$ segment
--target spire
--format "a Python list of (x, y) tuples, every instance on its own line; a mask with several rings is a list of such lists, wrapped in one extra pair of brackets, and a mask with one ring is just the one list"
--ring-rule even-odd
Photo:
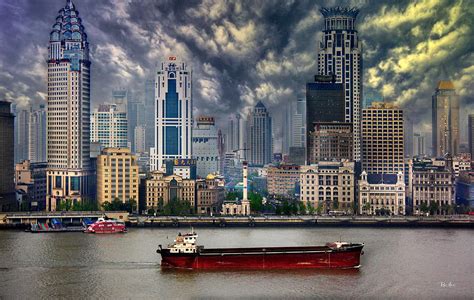
[(74, 4), (73, 4), (72, 0), (67, 0), (67, 2), (66, 7), (70, 9), (70, 10), (74, 10), (75, 8)]

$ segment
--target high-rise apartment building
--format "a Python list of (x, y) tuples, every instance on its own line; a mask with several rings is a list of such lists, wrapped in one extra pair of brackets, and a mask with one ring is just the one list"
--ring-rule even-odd
[(413, 151), (414, 149), (413, 155), (416, 156), (423, 156), (427, 154), (425, 147), (425, 138), (423, 134), (421, 133), (415, 133), (413, 137)]
[(156, 110), (155, 131), (155, 146), (151, 149), (150, 170), (163, 170), (165, 160), (179, 158), (188, 159), (192, 158), (192, 142), (193, 106), (191, 90), (192, 80), (192, 72), (185, 62), (179, 62), (175, 56), (170, 56), (167, 61), (161, 62), (156, 73), (155, 87)]
[(29, 111), (25, 109), (17, 110), (15, 109), (16, 113), (15, 120), (15, 163), (18, 163), (24, 160), (27, 160), (29, 155)]
[(370, 174), (398, 174), (398, 172), (404, 173), (404, 123), (403, 110), (391, 103), (373, 102), (371, 106), (362, 110), (362, 130), (361, 134), (362, 152), (362, 170)]
[(126, 148), (105, 148), (97, 158), (97, 201), (100, 207), (105, 202), (111, 202), (116, 199), (118, 199), (124, 203), (132, 199), (138, 202), (139, 198), (139, 168), (136, 156), (131, 154), (130, 149)]
[(155, 105), (155, 79), (150, 80), (146, 80), (145, 85), (145, 99), (144, 103), (145, 109), (145, 116), (144, 114), (145, 119), (144, 123), (145, 127), (145, 152), (150, 153), (150, 148), (154, 147), (155, 122), (155, 112), (156, 114)]
[(44, 105), (40, 105), (39, 109), (30, 111), (29, 118), (29, 137), (28, 158), (32, 163), (43, 162), (47, 162), (46, 147), (46, 138), (47, 120), (45, 107)]
[(327, 161), (334, 160), (338, 161), (343, 160), (353, 160), (353, 127), (351, 123), (329, 122), (318, 122), (313, 124), (314, 128), (309, 134), (309, 143), (307, 148), (308, 154), (308, 164), (312, 164), (321, 161)]
[(305, 147), (306, 143), (306, 101), (305, 97), (298, 97), (289, 101), (285, 110), (283, 113), (283, 135), (282, 152), (288, 155), (290, 147)]
[(91, 116), (91, 142), (99, 142), (103, 148), (107, 148), (111, 147), (116, 148), (124, 148), (128, 147), (128, 130), (127, 113), (119, 108), (118, 104), (111, 104), (109, 105), (100, 105), (98, 109), (94, 110)]
[(247, 145), (249, 149), (247, 152), (249, 164), (255, 166), (262, 166), (272, 161), (272, 120), (264, 104), (260, 100), (255, 106), (253, 110), (249, 113), (247, 123)]
[(146, 127), (143, 125), (138, 125), (140, 126), (136, 126), (134, 132), (135, 140), (134, 145), (135, 143), (135, 152), (138, 153), (142, 153), (147, 152), (146, 143)]
[(0, 176), (0, 211), (7, 211), (16, 210), (16, 208), (14, 174), (14, 120), (15, 116), (11, 112), (10, 102), (4, 101), (0, 101)]
[(318, 57), (318, 66), (319, 74), (324, 75), (336, 75), (336, 82), (344, 85), (344, 106), (345, 122), (353, 123), (354, 143), (354, 160), (360, 161), (360, 110), (362, 91), (362, 44), (359, 39), (355, 24), (359, 10), (354, 8), (346, 8), (337, 7), (333, 8), (322, 8), (320, 11), (324, 17), (324, 25), (323, 34), (320, 43)]
[(89, 45), (82, 21), (72, 1), (68, 0), (66, 6), (60, 9), (50, 32), (47, 63), (48, 69), (47, 142), (47, 157), (48, 161), (47, 180), (47, 201), (46, 205), (48, 210), (55, 210), (58, 202), (64, 199), (70, 199), (74, 201), (80, 201), (93, 198), (95, 194), (94, 181), (90, 157), (90, 74)]
[(434, 156), (441, 157), (448, 153), (453, 156), (457, 155), (459, 148), (459, 96), (456, 92), (454, 85), (451, 81), (439, 81), (432, 99), (432, 126), (433, 138), (432, 136), (433, 152)]
[(468, 133), (469, 149), (471, 156), (471, 160), (473, 160), (474, 162), (474, 114), (469, 114), (468, 119)]
[(242, 146), (240, 142), (242, 133), (241, 132), (241, 125), (242, 121), (241, 117), (239, 113), (230, 116), (228, 123), (226, 138), (226, 151), (229, 152), (238, 151), (241, 147)]
[(219, 155), (218, 132), (213, 117), (208, 117), (202, 116), (197, 118), (193, 131), (192, 145), (193, 151), (193, 156), (196, 161), (196, 168), (197, 176), (201, 178), (206, 178), (210, 174), (217, 173), (219, 170)]

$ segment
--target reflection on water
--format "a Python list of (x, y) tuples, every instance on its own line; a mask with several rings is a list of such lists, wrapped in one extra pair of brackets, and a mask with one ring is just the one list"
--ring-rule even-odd
[[(200, 243), (209, 248), (220, 247), (241, 247), (318, 245), (341, 238), (350, 242), (365, 242), (365, 246), (360, 269), (332, 270), (307, 269), (289, 270), (189, 270), (161, 269), (159, 256), (156, 252), (157, 245), (170, 243), (178, 230), (168, 229), (131, 229), (126, 235), (89, 235), (80, 233), (34, 234), (17, 231), (0, 231), (0, 298), (54, 298), (58, 297), (91, 298), (213, 298), (229, 297), (240, 298), (254, 297), (295, 298), (313, 297), (332, 298), (364, 296), (370, 298), (390, 297), (401, 298), (454, 298), (474, 296), (472, 273), (474, 262), (472, 258), (474, 236), (470, 230), (435, 229), (357, 228), (248, 228), (198, 229)], [(454, 284), (442, 286), (443, 282)]]

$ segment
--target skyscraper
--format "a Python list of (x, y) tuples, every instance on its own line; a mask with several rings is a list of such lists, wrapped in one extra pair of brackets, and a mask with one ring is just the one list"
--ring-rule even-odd
[(18, 163), (24, 160), (28, 160), (29, 150), (29, 111), (25, 109), (21, 109), (23, 110), (16, 111), (15, 124), (15, 163)]
[[(307, 83), (306, 88), (306, 144), (309, 148), (311, 135), (314, 130), (314, 125), (317, 123), (326, 122), (345, 123), (345, 105), (344, 88), (342, 83), (336, 83), (336, 77), (333, 75), (315, 75), (315, 82)], [(310, 161), (309, 155), (309, 151), (307, 151), (307, 161)]]
[(448, 153), (453, 156), (457, 155), (459, 146), (459, 95), (456, 93), (454, 85), (451, 81), (439, 81), (432, 99), (432, 114), (433, 136), (432, 140), (433, 146), (433, 152), (434, 156), (443, 156)]
[(98, 109), (94, 110), (91, 117), (91, 142), (99, 142), (103, 148), (115, 147), (118, 148), (124, 148), (128, 147), (128, 129), (127, 114), (125, 111), (121, 111), (116, 104), (111, 104), (109, 105), (100, 105)]
[(346, 8), (337, 7), (333, 8), (322, 8), (320, 11), (324, 17), (324, 28), (322, 37), (319, 48), (318, 61), (318, 66), (319, 74), (324, 75), (336, 75), (336, 83), (342, 83), (344, 86), (344, 95), (345, 101), (344, 105), (345, 121), (353, 124), (354, 140), (354, 159), (359, 162), (360, 158), (360, 103), (362, 92), (362, 46), (355, 25), (356, 20), (359, 10), (354, 8)]
[(290, 147), (305, 147), (306, 141), (306, 99), (302, 96), (290, 100), (287, 104), (287, 106), (283, 113), (283, 137), (282, 152), (288, 155)]
[(135, 136), (135, 140), (134, 145), (135, 143), (135, 149), (136, 153), (143, 153), (147, 151), (146, 144), (146, 131), (145, 126), (141, 125), (138, 126), (137, 127), (136, 125), (134, 134)]
[(369, 174), (398, 174), (398, 172), (404, 173), (404, 123), (403, 110), (390, 103), (373, 102), (371, 106), (362, 110), (362, 130), (361, 134), (362, 150), (362, 170)]
[(0, 176), (0, 211), (9, 211), (17, 209), (16, 208), (14, 174), (14, 114), (11, 113), (10, 102), (4, 101), (0, 101)]
[(193, 107), (191, 90), (192, 78), (192, 72), (185, 62), (179, 62), (175, 56), (170, 56), (167, 61), (162, 62), (159, 66), (156, 75), (156, 84), (155, 95), (156, 101), (155, 146), (151, 149), (150, 170), (164, 170), (164, 160), (170, 159), (183, 158), (188, 159), (192, 158), (192, 130), (193, 118), (192, 111)]
[(469, 114), (468, 119), (468, 134), (469, 146), (469, 150), (471, 154), (471, 160), (474, 161), (474, 114)]
[(266, 108), (260, 100), (249, 114), (247, 122), (247, 143), (249, 150), (247, 151), (249, 164), (255, 166), (262, 166), (272, 161), (272, 120)]
[(89, 46), (82, 21), (72, 1), (68, 0), (66, 6), (60, 9), (50, 32), (50, 38), (48, 50), (48, 95), (47, 118), (47, 157), (48, 161), (47, 180), (47, 198), (46, 205), (48, 210), (55, 210), (59, 201), (63, 199), (71, 199), (75, 202), (94, 197), (95, 192), (92, 168), (89, 155), (90, 149), (90, 73)]
[(192, 147), (193, 151), (193, 156), (196, 160), (196, 172), (198, 177), (205, 178), (207, 175), (218, 172), (219, 168), (219, 155), (218, 132), (213, 117), (206, 117), (202, 116), (196, 119), (196, 123), (193, 129)]
[(155, 122), (155, 80), (153, 79), (151, 80), (146, 80), (145, 85), (145, 99), (144, 103), (145, 107), (145, 123), (144, 121), (145, 129), (145, 152), (150, 152), (150, 148), (154, 146)]
[(427, 154), (425, 148), (425, 142), (424, 135), (421, 133), (415, 133), (413, 137), (414, 137), (413, 142), (414, 148), (413, 146), (414, 151), (413, 155), (416, 156), (423, 156)]
[(46, 119), (46, 113), (44, 104), (40, 106), (38, 110), (31, 110), (29, 114), (29, 137), (28, 158), (31, 163), (42, 162), (46, 162), (46, 126), (47, 128)]
[(227, 129), (226, 140), (227, 138), (226, 145), (226, 151), (228, 152), (232, 152), (241, 148), (240, 142), (241, 132), (240, 127), (241, 121), (241, 117), (239, 113), (230, 116)]

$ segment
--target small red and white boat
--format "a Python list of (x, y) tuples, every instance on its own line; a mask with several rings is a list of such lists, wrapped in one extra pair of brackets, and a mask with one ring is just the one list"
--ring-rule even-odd
[(103, 218), (99, 218), (96, 222), (88, 226), (85, 232), (88, 233), (125, 233), (126, 231), (126, 227), (124, 222), (122, 221), (114, 220), (110, 219), (106, 220)]

